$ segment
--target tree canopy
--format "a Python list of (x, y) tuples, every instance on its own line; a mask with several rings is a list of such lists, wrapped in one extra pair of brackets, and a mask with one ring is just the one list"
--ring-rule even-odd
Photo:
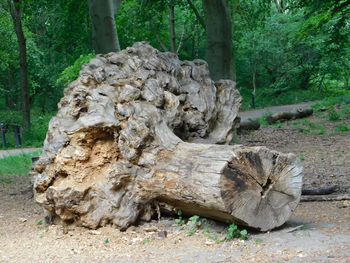
[[(349, 90), (349, 70), (350, 62), (349, 35), (350, 1), (284, 0), (217, 0), (213, 1), (199, 0), (128, 0), (118, 1), (106, 0), (114, 3), (119, 8), (113, 8), (111, 24), (115, 26), (121, 50), (137, 41), (148, 41), (153, 46), (163, 51), (176, 52), (181, 59), (207, 58), (213, 74), (227, 70), (225, 74), (217, 75), (236, 79), (239, 88), (245, 99), (245, 107), (251, 106), (250, 97), (253, 92), (255, 106), (278, 103), (283, 103), (283, 98), (292, 95), (301, 99), (314, 99), (317, 92), (326, 92), (341, 94)], [(22, 99), (18, 42), (8, 3), (15, 2), (21, 9), (21, 20), (26, 43), (30, 106), (32, 111), (53, 112), (65, 86), (76, 77), (81, 65), (94, 55), (96, 47), (91, 7), (96, 1), (86, 1), (62, 0), (58, 1), (28, 0), (0, 0), (0, 120), (6, 119), (9, 111), (19, 111), (23, 103)], [(209, 12), (213, 3), (225, 6), (220, 17)], [(225, 40), (219, 40), (221, 31), (229, 38)], [(309, 98), (302, 98), (301, 94), (308, 94)], [(217, 45), (218, 41), (223, 41), (223, 45)], [(223, 61), (227, 64), (214, 64)], [(224, 50), (220, 55), (219, 50)]]

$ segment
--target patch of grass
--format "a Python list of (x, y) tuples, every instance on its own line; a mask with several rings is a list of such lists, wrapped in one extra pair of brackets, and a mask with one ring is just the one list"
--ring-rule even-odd
[(267, 127), (270, 125), (267, 120), (268, 120), (268, 118), (272, 116), (272, 113), (268, 111), (266, 112), (264, 112), (262, 117), (261, 118), (257, 118), (257, 119), (262, 127), (266, 128)]
[(343, 105), (339, 111), (338, 113), (339, 113), (341, 119), (350, 119), (350, 105)]
[(305, 153), (304, 155), (303, 153), (299, 155), (300, 162), (301, 160), (303, 162), (305, 159)]
[(36, 152), (25, 154), (21, 154), (13, 156), (10, 156), (3, 158), (0, 159), (0, 182), (10, 182), (6, 179), (1, 178), (2, 176), (7, 175), (15, 174), (20, 175), (27, 175), (30, 169), (32, 164), (31, 157), (39, 155), (42, 151), (36, 151)]
[(290, 122), (294, 127), (296, 129), (300, 132), (304, 134), (308, 134), (310, 133), (319, 135), (327, 133), (326, 132), (326, 128), (324, 124), (316, 122), (313, 122), (308, 119), (304, 119), (302, 120), (292, 121)]
[(328, 114), (327, 116), (329, 121), (334, 121), (332, 122), (339, 121), (340, 119), (340, 114), (332, 107), (329, 111), (328, 109)]
[(337, 132), (346, 132), (350, 131), (350, 126), (345, 123), (342, 123), (340, 124), (336, 126), (335, 125), (334, 131)]

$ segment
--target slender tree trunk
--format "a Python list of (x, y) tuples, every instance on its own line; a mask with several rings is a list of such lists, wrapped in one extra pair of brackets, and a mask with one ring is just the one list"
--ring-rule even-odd
[(256, 66), (254, 65), (252, 73), (252, 83), (253, 87), (252, 98), (252, 107), (254, 108), (256, 107), (255, 103), (256, 95)]
[(205, 15), (206, 35), (207, 44), (206, 49), (206, 59), (208, 63), (211, 76), (214, 80), (223, 79), (233, 79), (234, 73), (233, 74), (232, 51), (232, 28), (229, 9), (226, 0), (203, 0), (203, 6)]
[(18, 42), (19, 48), (20, 73), (21, 80), (22, 102), (23, 124), (24, 128), (30, 128), (30, 105), (29, 92), (28, 69), (27, 58), (26, 43), (26, 39), (24, 35), (21, 18), (20, 0), (8, 0), (9, 7), (11, 16), (13, 21), (14, 27)]
[(204, 29), (206, 28), (205, 23), (199, 12), (192, 1), (193, 0), (187, 0), (188, 3), (190, 7), (193, 11), (197, 19), (197, 20)]
[(89, 11), (92, 24), (92, 35), (93, 45), (96, 53), (106, 54), (106, 53), (119, 51), (120, 47), (117, 32), (114, 15), (118, 8), (120, 4), (121, 0), (88, 0), (89, 7)]
[(169, 26), (170, 44), (171, 52), (176, 53), (176, 40), (175, 23), (175, 19), (174, 4), (169, 4)]

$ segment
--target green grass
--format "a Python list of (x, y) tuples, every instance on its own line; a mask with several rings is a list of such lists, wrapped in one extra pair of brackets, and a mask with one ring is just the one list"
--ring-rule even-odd
[(345, 123), (342, 123), (338, 125), (336, 127), (335, 125), (334, 131), (337, 132), (346, 132), (350, 131), (350, 127), (349, 125)]
[(31, 157), (39, 155), (42, 151), (36, 151), (36, 152), (25, 154), (21, 154), (13, 156), (10, 156), (3, 158), (0, 159), (0, 182), (10, 183), (8, 182), (11, 182), (7, 179), (3, 178), (4, 176), (13, 174), (20, 175), (27, 175), (32, 165)]

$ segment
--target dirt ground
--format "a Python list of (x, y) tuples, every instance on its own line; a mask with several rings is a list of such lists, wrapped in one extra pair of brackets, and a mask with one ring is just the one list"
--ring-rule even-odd
[[(26, 177), (13, 175), (8, 177), (15, 182), (8, 184), (0, 183), (0, 262), (135, 262), (303, 262), (350, 262), (350, 201), (318, 202), (304, 202), (299, 205), (291, 219), (282, 228), (266, 233), (258, 233), (251, 231), (247, 241), (238, 240), (227, 242), (217, 242), (211, 236), (223, 237), (226, 226), (210, 221), (209, 235), (200, 230), (192, 236), (188, 235), (189, 225), (181, 227), (172, 219), (162, 218), (159, 222), (155, 221), (131, 228), (124, 232), (108, 227), (95, 230), (90, 230), (81, 228), (69, 229), (54, 225), (48, 226), (43, 223), (43, 211), (32, 201), (30, 187), (30, 180)], [(300, 156), (305, 168), (304, 181), (306, 189), (338, 185), (340, 190), (335, 194), (350, 193), (350, 132), (330, 134), (336, 123), (326, 122), (327, 133), (320, 135), (300, 132), (295, 125), (285, 124), (280, 127), (273, 126), (238, 137), (239, 143), (249, 145), (263, 145), (284, 152), (292, 152)]]

